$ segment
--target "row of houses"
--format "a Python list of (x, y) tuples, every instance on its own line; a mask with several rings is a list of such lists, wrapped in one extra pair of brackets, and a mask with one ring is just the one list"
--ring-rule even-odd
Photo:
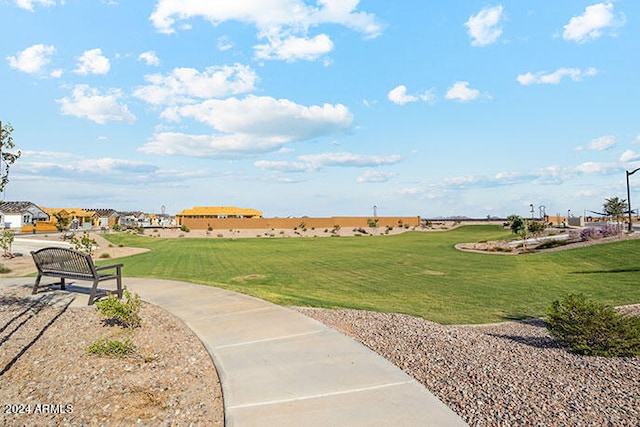
[(60, 220), (64, 218), (68, 223), (67, 228), (71, 230), (112, 230), (116, 224), (123, 228), (154, 227), (186, 227), (190, 229), (276, 229), (355, 227), (394, 227), (398, 226), (409, 227), (416, 227), (420, 225), (421, 217), (339, 217), (317, 218), (304, 217), (300, 218), (289, 217), (285, 218), (264, 218), (262, 212), (254, 209), (231, 206), (196, 206), (182, 211), (174, 216), (165, 214), (150, 214), (142, 212), (120, 212), (112, 209), (50, 208), (39, 206), (31, 202), (0, 202), (0, 226), (24, 233), (44, 233), (57, 231)]
[(150, 214), (142, 212), (120, 212), (113, 209), (52, 208), (41, 207), (32, 202), (26, 201), (0, 202), (0, 224), (4, 228), (24, 232), (51, 232), (56, 231), (59, 218), (66, 218), (68, 222), (68, 228), (72, 230), (80, 230), (111, 229), (117, 224), (122, 227), (152, 227), (157, 226), (166, 227), (175, 225), (175, 219), (172, 215), (158, 214)]

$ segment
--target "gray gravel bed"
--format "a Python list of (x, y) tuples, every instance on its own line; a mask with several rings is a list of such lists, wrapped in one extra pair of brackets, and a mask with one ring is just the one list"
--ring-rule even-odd
[[(332, 310), (296, 307), (298, 311), (341, 331), (364, 344), (402, 369), (424, 385), (472, 426), (640, 426), (640, 357), (628, 358), (605, 358), (574, 355), (559, 347), (547, 331), (542, 320), (535, 320), (487, 325), (445, 326), (407, 315), (351, 310)], [(640, 315), (640, 305), (626, 309), (630, 314)]]

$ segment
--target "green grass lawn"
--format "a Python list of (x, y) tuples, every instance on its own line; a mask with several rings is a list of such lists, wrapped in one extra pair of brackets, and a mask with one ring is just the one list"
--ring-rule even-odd
[(640, 303), (640, 240), (598, 245), (550, 253), (513, 256), (462, 252), (453, 248), (456, 243), (492, 240), (512, 237), (502, 227), (479, 225), (432, 233), (410, 232), (400, 235), (327, 238), (267, 238), (235, 239), (204, 238), (162, 239), (121, 233), (105, 235), (113, 244), (149, 248), (149, 252), (122, 259), (126, 276), (172, 279), (212, 285), (248, 294), (283, 305), (297, 305), (336, 308), (351, 308), (411, 314), (444, 324), (494, 322), (542, 315), (551, 302), (568, 293), (580, 292), (606, 304)]

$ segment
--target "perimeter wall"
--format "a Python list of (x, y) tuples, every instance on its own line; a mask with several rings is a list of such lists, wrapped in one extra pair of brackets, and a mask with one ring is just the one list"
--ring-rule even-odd
[(217, 229), (221, 230), (236, 229), (292, 229), (297, 228), (301, 229), (305, 228), (310, 229), (332, 229), (337, 226), (341, 228), (365, 228), (370, 227), (372, 222), (377, 220), (377, 227), (397, 227), (401, 226), (416, 227), (420, 225), (420, 216), (410, 217), (399, 216), (397, 217), (337, 217), (315, 218), (308, 217), (298, 218), (214, 218), (187, 216), (176, 216), (179, 227), (183, 225), (193, 230), (204, 229)]

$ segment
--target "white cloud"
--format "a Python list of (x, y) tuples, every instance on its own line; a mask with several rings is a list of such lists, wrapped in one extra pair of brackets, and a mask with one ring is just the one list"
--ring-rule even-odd
[(197, 135), (173, 132), (157, 133), (151, 140), (138, 150), (147, 154), (178, 155), (192, 157), (224, 157), (233, 158), (250, 156), (275, 151), (282, 146), (284, 142), (276, 138), (261, 137), (252, 135), (237, 134), (227, 135), (223, 134)]
[(145, 76), (145, 80), (151, 84), (147, 86), (140, 87), (134, 91), (134, 96), (154, 105), (171, 104), (192, 102), (195, 98), (219, 98), (232, 95), (249, 92), (255, 89), (255, 85), (258, 79), (256, 73), (249, 67), (238, 64), (231, 66), (210, 67), (201, 72), (192, 68), (176, 68), (169, 75), (153, 74)]
[(573, 41), (579, 43), (590, 41), (600, 38), (603, 34), (603, 31), (607, 29), (613, 29), (624, 24), (624, 18), (621, 14), (617, 19), (614, 15), (613, 11), (614, 7), (611, 2), (605, 2), (587, 6), (583, 14), (571, 18), (568, 24), (564, 26), (563, 38), (568, 41)]
[(573, 168), (573, 172), (574, 171), (580, 174), (589, 175), (607, 175), (611, 174), (616, 173), (620, 170), (620, 166), (616, 164), (596, 162), (586, 162)]
[(448, 100), (456, 100), (462, 102), (466, 102), (477, 99), (481, 95), (479, 90), (469, 88), (469, 82), (463, 81), (457, 81), (453, 86), (449, 88), (445, 96)]
[(497, 7), (486, 8), (482, 10), (474, 16), (471, 16), (465, 24), (468, 29), (468, 33), (472, 40), (471, 42), (472, 46), (485, 46), (496, 42), (502, 34), (502, 30), (500, 23), (502, 18), (503, 8), (502, 6), (495, 6)]
[(11, 67), (26, 73), (33, 74), (39, 74), (43, 73), (46, 67), (51, 61), (51, 57), (55, 54), (56, 50), (54, 46), (52, 45), (35, 44), (18, 53), (16, 56), (10, 56), (6, 58), (8, 61)]
[(578, 68), (561, 68), (551, 73), (541, 72), (533, 73), (529, 72), (518, 76), (517, 81), (522, 85), (545, 84), (559, 84), (563, 77), (568, 77), (574, 81), (580, 81), (586, 77), (591, 77), (597, 75), (597, 69), (593, 68), (589, 68), (584, 71)]
[(131, 123), (136, 121), (136, 117), (129, 111), (126, 105), (119, 103), (122, 94), (120, 90), (113, 90), (106, 94), (101, 94), (97, 89), (93, 89), (86, 85), (76, 85), (73, 90), (71, 98), (66, 97), (56, 100), (61, 106), (61, 114), (74, 116), (80, 118), (85, 118), (100, 124), (105, 124), (108, 122), (127, 122)]
[(20, 8), (34, 12), (34, 7), (33, 9), (34, 4), (39, 4), (45, 6), (53, 6), (56, 4), (55, 0), (16, 0), (16, 5)]
[(275, 59), (290, 62), (298, 60), (307, 60), (311, 61), (332, 51), (334, 46), (330, 38), (325, 34), (320, 34), (312, 38), (290, 36), (284, 39), (278, 36), (268, 38), (268, 43), (255, 46), (256, 53), (256, 57), (260, 59)]
[(321, 25), (330, 24), (342, 25), (362, 33), (368, 38), (375, 38), (382, 32), (382, 26), (373, 14), (357, 11), (359, 0), (318, 0), (315, 5), (307, 5), (303, 0), (249, 0), (238, 2), (187, 0), (158, 0), (150, 19), (158, 31), (164, 33), (174, 33), (176, 21), (184, 21), (199, 17), (209, 21), (214, 25), (227, 21), (238, 21), (253, 25), (257, 28), (258, 38), (267, 40), (267, 44), (256, 45), (257, 56), (264, 59), (282, 59), (290, 61), (298, 59), (313, 60), (333, 49), (333, 44), (326, 34), (312, 36), (308, 34), (310, 29)]
[(340, 166), (343, 167), (366, 167), (387, 165), (397, 163), (401, 160), (401, 156), (397, 155), (380, 156), (357, 154), (345, 152), (336, 152), (332, 153), (327, 153), (307, 155), (303, 155), (298, 157), (301, 161), (320, 167)]
[(369, 170), (355, 180), (360, 183), (379, 183), (386, 182), (396, 177), (398, 173), (392, 172), (374, 171)]
[(105, 74), (109, 72), (110, 68), (110, 62), (108, 58), (102, 55), (102, 52), (100, 48), (85, 51), (78, 60), (78, 66), (75, 71), (76, 73), (84, 75), (91, 74)]
[[(299, 156), (296, 161), (266, 161), (264, 160), (255, 162), (255, 166), (261, 169), (279, 172), (295, 173), (302, 172), (310, 172), (329, 167), (374, 167), (395, 164), (399, 162), (402, 158), (398, 155), (379, 156), (359, 154), (344, 152), (331, 152), (325, 153)], [(362, 176), (369, 178), (371, 183), (377, 176), (378, 182), (382, 182), (382, 179), (387, 180), (395, 176), (395, 173), (386, 173), (369, 171)]]
[(417, 101), (421, 100), (432, 104), (435, 100), (435, 94), (430, 90), (418, 95), (408, 95), (406, 86), (400, 85), (392, 89), (388, 94), (388, 99), (392, 102), (399, 105), (403, 105), (407, 103), (417, 102)]
[(343, 132), (349, 129), (353, 121), (353, 116), (344, 105), (303, 106), (288, 100), (265, 97), (249, 96), (243, 99), (208, 100), (198, 104), (170, 108), (163, 113), (163, 117), (175, 120), (190, 118), (209, 125), (217, 132), (210, 135), (192, 135), (168, 132), (158, 134), (140, 149), (144, 152), (158, 154), (178, 154), (197, 157), (212, 157), (216, 156), (229, 157), (247, 156), (280, 150), (287, 143), (301, 141)]
[(275, 138), (283, 143), (310, 139), (333, 133), (345, 132), (351, 125), (354, 118), (346, 106), (339, 104), (333, 105), (329, 104), (309, 106), (300, 105), (285, 99), (275, 99), (271, 97), (261, 97), (250, 95), (243, 99), (231, 98), (220, 100), (211, 99), (198, 104), (188, 105), (171, 109), (165, 117), (170, 116), (174, 118), (187, 117), (209, 125), (221, 132), (227, 133), (259, 136), (265, 138)]
[(235, 46), (234, 45), (230, 40), (228, 37), (224, 36), (218, 38), (217, 42), (217, 46), (218, 50), (222, 51), (226, 51), (231, 49)]
[(414, 102), (419, 99), (415, 96), (411, 95), (407, 95), (407, 89), (405, 85), (400, 85), (392, 89), (388, 94), (388, 99), (394, 103), (399, 105), (403, 105), (407, 103)]
[(595, 151), (604, 151), (610, 149), (616, 145), (615, 137), (610, 135), (604, 136), (591, 140), (586, 146), (582, 147), (577, 147), (577, 150), (582, 151), (582, 150)]
[(142, 53), (138, 56), (138, 60), (143, 61), (148, 65), (153, 66), (158, 66), (160, 65), (160, 61), (155, 52), (153, 51), (147, 51)]
[(620, 156), (620, 161), (624, 163), (638, 161), (636, 160), (640, 160), (640, 154), (637, 153), (632, 150), (627, 150)]

